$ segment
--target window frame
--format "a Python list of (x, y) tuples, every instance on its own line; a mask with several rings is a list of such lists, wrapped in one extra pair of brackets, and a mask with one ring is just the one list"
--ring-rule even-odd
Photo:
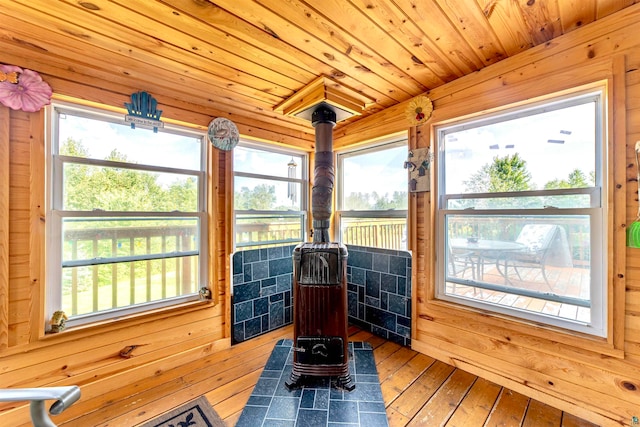
[[(234, 195), (236, 177), (291, 183), (300, 184), (300, 210), (296, 211), (292, 210), (237, 210), (233, 202), (233, 251), (289, 245), (306, 241), (309, 235), (309, 153), (305, 151), (281, 147), (274, 144), (262, 143), (241, 137), (238, 146), (245, 148), (290, 156), (299, 156), (301, 160), (301, 178), (290, 178), (272, 175), (237, 171), (234, 162), (233, 171), (233, 179)], [(271, 240), (263, 242), (249, 242), (245, 244), (237, 243), (236, 232), (238, 225), (238, 218), (242, 215), (262, 215), (266, 217), (298, 217), (301, 224), (301, 239), (291, 239)]]
[[(396, 219), (402, 218), (405, 222), (404, 247), (395, 250), (407, 250), (408, 217), (409, 203), (407, 202), (407, 208), (399, 210), (395, 209), (383, 210), (344, 210), (344, 185), (345, 181), (344, 170), (344, 160), (353, 157), (381, 151), (389, 148), (404, 147), (408, 154), (409, 146), (409, 139), (407, 134), (403, 132), (392, 136), (388, 136), (374, 143), (359, 146), (342, 150), (336, 152), (336, 169), (337, 173), (336, 200), (334, 239), (340, 242), (344, 243), (344, 239), (342, 233), (342, 227), (343, 219), (356, 218), (385, 219), (383, 218)], [(407, 193), (407, 201), (409, 200), (408, 180), (405, 184), (404, 189)]]
[[(58, 122), (60, 115), (67, 114), (127, 126), (132, 125), (125, 121), (124, 115), (107, 110), (63, 101), (57, 101), (46, 107), (47, 122), (46, 129), (46, 207), (47, 217), (46, 244), (47, 252), (45, 264), (46, 280), (46, 295), (45, 318), (50, 319), (54, 312), (60, 309), (62, 302), (62, 277), (64, 264), (69, 267), (88, 266), (102, 264), (128, 262), (127, 257), (118, 257), (107, 259), (101, 259), (98, 263), (76, 262), (63, 263), (62, 230), (64, 219), (81, 217), (86, 218), (146, 218), (150, 219), (175, 218), (196, 219), (198, 223), (198, 242), (196, 251), (180, 252), (179, 257), (198, 255), (198, 267), (195, 292), (188, 294), (87, 313), (69, 317), (66, 326), (80, 326), (107, 320), (113, 320), (125, 316), (200, 300), (198, 290), (207, 285), (209, 271), (208, 267), (209, 251), (207, 198), (208, 186), (207, 178), (208, 174), (207, 152), (208, 148), (205, 131), (166, 123), (159, 132), (163, 132), (181, 135), (200, 140), (200, 158), (199, 171), (161, 166), (139, 165), (135, 163), (119, 162), (69, 156), (59, 154), (60, 144)], [(97, 209), (92, 211), (75, 211), (63, 209), (63, 182), (64, 164), (75, 164), (112, 167), (135, 171), (170, 173), (198, 177), (198, 192), (197, 209), (192, 212), (126, 211), (105, 211)], [(176, 258), (175, 253), (166, 253), (161, 255), (137, 256), (132, 261)]]
[[(609, 197), (607, 123), (608, 125), (607, 92), (605, 84), (582, 89), (578, 88), (558, 94), (551, 94), (540, 100), (469, 118), (461, 118), (434, 125), (433, 133), (437, 150), (436, 169), (437, 188), (435, 214), (435, 240), (437, 255), (435, 265), (435, 299), (551, 326), (564, 330), (583, 333), (598, 338), (608, 338), (610, 315), (608, 311), (609, 294), (607, 245), (610, 239), (608, 235), (609, 209), (607, 201)], [(590, 288), (591, 322), (586, 323), (549, 315), (520, 310), (446, 293), (447, 273), (447, 216), (457, 214), (467, 216), (489, 216), (512, 215), (546, 217), (551, 216), (588, 215), (590, 219), (590, 261), (591, 275)], [(517, 197), (548, 195), (589, 195), (592, 204), (587, 208), (561, 208), (533, 209), (529, 208), (503, 209), (448, 209), (448, 200), (496, 198), (514, 193), (489, 193), (445, 194), (445, 157), (444, 139), (447, 133), (494, 123), (585, 103), (595, 101), (595, 187), (524, 191), (518, 192)]]

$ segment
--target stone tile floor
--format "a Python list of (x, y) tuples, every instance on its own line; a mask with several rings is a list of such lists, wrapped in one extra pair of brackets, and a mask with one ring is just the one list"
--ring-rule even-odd
[(371, 344), (364, 342), (349, 342), (349, 369), (356, 388), (350, 392), (331, 386), (336, 382), (331, 378), (312, 378), (300, 389), (289, 391), (284, 384), (289, 378), (293, 365), (292, 339), (284, 339), (277, 342), (253, 391), (237, 423), (236, 427), (356, 427), (389, 427)]

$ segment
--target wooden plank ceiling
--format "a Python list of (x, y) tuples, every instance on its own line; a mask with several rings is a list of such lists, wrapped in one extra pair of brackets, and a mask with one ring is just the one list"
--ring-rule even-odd
[(323, 0), (319, 1), (285, 0), (184, 0), (0, 0), (0, 62), (35, 69), (49, 77), (55, 87), (63, 89), (78, 83), (92, 87), (107, 94), (122, 94), (122, 103), (134, 92), (145, 89), (163, 103), (170, 99), (174, 106), (215, 117), (223, 116), (248, 126), (276, 129), (281, 126), (300, 133), (310, 132), (311, 125), (302, 119), (286, 117), (273, 109), (320, 75), (330, 77), (374, 100), (361, 116), (344, 121), (340, 126), (394, 105), (593, 22), (633, 4), (639, 0)]

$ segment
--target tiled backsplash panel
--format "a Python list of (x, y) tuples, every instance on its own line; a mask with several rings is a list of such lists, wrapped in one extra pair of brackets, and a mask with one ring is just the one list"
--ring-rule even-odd
[[(349, 321), (377, 335), (406, 346), (410, 345), (411, 327), (411, 256), (410, 252), (379, 249), (351, 245), (347, 247), (348, 253), (347, 272)], [(293, 267), (292, 253), (296, 245), (242, 251), (233, 254), (233, 277), (232, 338), (234, 343), (238, 343), (288, 324), (292, 323), (293, 307), (292, 295)]]
[(292, 276), (293, 272), (292, 253), (296, 245), (291, 245), (280, 247), (240, 251), (235, 253), (232, 258), (233, 274), (232, 321), (232, 343), (238, 343), (259, 335), (281, 327), (292, 322)]
[(411, 329), (411, 256), (410, 252), (380, 249), (349, 245), (348, 250), (347, 275), (348, 291), (349, 321), (379, 336), (406, 346), (410, 345)]

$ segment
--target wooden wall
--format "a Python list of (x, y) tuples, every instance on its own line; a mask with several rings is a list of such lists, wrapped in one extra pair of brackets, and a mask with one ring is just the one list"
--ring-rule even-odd
[[(45, 112), (27, 113), (0, 106), (0, 387), (48, 387), (74, 384), (81, 386), (82, 398), (55, 421), (66, 421), (85, 413), (97, 423), (125, 409), (122, 398), (143, 392), (135, 387), (141, 378), (161, 377), (171, 368), (196, 361), (205, 355), (230, 346), (228, 281), (232, 246), (232, 181), (231, 155), (208, 146), (209, 176), (209, 257), (209, 286), (214, 294), (214, 302), (200, 301), (89, 326), (73, 328), (59, 334), (45, 335), (43, 310), (45, 293)], [(122, 94), (129, 88), (116, 86), (112, 91), (84, 86), (43, 72), (43, 78), (52, 86), (56, 97), (64, 100), (79, 99), (92, 105), (105, 103), (125, 115), (124, 104), (130, 99)], [(163, 104), (163, 120), (170, 120), (204, 130), (216, 112), (190, 110), (184, 103), (164, 99)], [(278, 142), (309, 147), (309, 143), (271, 125), (259, 128), (238, 124), (242, 134), (274, 139)], [(0, 425), (30, 425), (28, 403), (0, 403)], [(140, 405), (162, 396), (140, 394)], [(176, 389), (183, 386), (184, 379), (175, 378)]]
[[(609, 338), (605, 340), (589, 338), (467, 308), (434, 299), (434, 271), (437, 254), (433, 251), (435, 192), (412, 194), (410, 198), (410, 243), (413, 256), (413, 283), (414, 306), (412, 347), (426, 354), (601, 425), (631, 425), (633, 416), (640, 417), (640, 250), (625, 248), (625, 224), (635, 220), (638, 206), (634, 145), (640, 138), (640, 21), (640, 3), (614, 15), (439, 88), (428, 94), (434, 103), (435, 110), (429, 123), (411, 131), (410, 143), (411, 147), (428, 147), (433, 139), (433, 125), (466, 115), (470, 115), (595, 81), (606, 81), (608, 85), (608, 143), (610, 194), (609, 258), (607, 287), (609, 292)], [(398, 105), (371, 118), (341, 129), (335, 145), (342, 146), (402, 129), (405, 105)]]
[[(410, 239), (413, 256), (413, 348), (601, 425), (630, 425), (632, 416), (640, 414), (640, 250), (624, 247), (624, 224), (636, 219), (637, 205), (634, 145), (640, 136), (640, 3), (531, 50), (429, 92), (436, 108), (430, 125), (579, 85), (606, 79), (611, 89), (609, 122), (611, 207), (609, 282), (612, 331), (609, 340), (593, 340), (437, 301), (433, 297), (435, 254), (432, 249), (434, 193), (411, 194), (410, 203)], [(82, 387), (82, 400), (70, 408), (65, 417), (91, 412), (96, 422), (117, 409), (121, 397), (137, 393), (136, 380), (162, 374), (166, 368), (190, 362), (229, 345), (228, 271), (231, 242), (231, 158), (214, 150), (208, 155), (212, 164), (209, 186), (215, 190), (210, 198), (211, 286), (215, 289), (216, 303), (197, 303), (45, 336), (42, 314), (44, 301), (44, 114), (22, 113), (0, 107), (0, 386), (23, 387), (77, 384)], [(404, 115), (405, 103), (353, 124), (335, 130), (335, 149), (408, 129)], [(72, 76), (42, 74), (58, 95), (121, 107), (135, 83), (86, 87), (73, 82)], [(242, 134), (308, 148), (310, 135), (269, 127), (256, 130), (248, 123), (239, 125)], [(189, 104), (160, 98), (165, 117), (204, 127), (216, 113), (191, 110)], [(20, 425), (29, 422), (26, 404), (0, 404), (0, 425)], [(429, 124), (411, 130), (411, 147), (430, 146), (431, 129)], [(19, 51), (12, 50), (4, 62), (19, 58)], [(130, 358), (120, 352), (131, 349)]]

